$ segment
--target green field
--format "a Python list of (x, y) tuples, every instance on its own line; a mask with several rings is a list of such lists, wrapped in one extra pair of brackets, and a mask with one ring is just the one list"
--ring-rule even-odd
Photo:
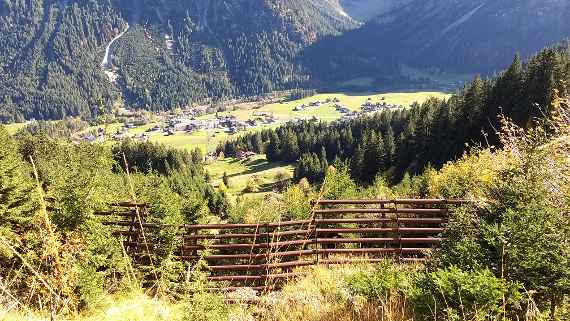
[[(253, 113), (260, 112), (271, 112), (277, 119), (277, 123), (250, 128), (245, 132), (232, 135), (221, 129), (210, 130), (190, 133), (178, 132), (171, 136), (166, 136), (162, 133), (147, 133), (151, 141), (165, 144), (172, 147), (189, 150), (199, 148), (205, 153), (214, 151), (220, 143), (232, 137), (237, 137), (246, 133), (261, 130), (267, 128), (275, 128), (291, 120), (315, 117), (324, 121), (331, 121), (341, 118), (342, 114), (336, 111), (334, 107), (335, 103), (329, 103), (316, 107), (311, 107), (299, 112), (293, 111), (294, 107), (299, 105), (317, 101), (323, 102), (328, 99), (338, 98), (341, 104), (354, 111), (360, 111), (362, 104), (368, 101), (374, 102), (384, 102), (397, 105), (408, 106), (415, 102), (423, 102), (431, 97), (446, 98), (450, 95), (440, 92), (414, 92), (380, 93), (364, 92), (366, 93), (340, 93), (320, 94), (294, 101), (268, 104), (258, 108), (240, 109), (222, 113), (226, 115), (233, 115), (241, 121), (256, 118)], [(150, 123), (146, 125), (134, 128), (128, 130), (129, 134), (134, 135), (141, 134), (158, 123)], [(118, 123), (106, 125), (107, 133), (114, 133), (123, 126)], [(10, 125), (9, 130), (14, 131), (23, 126), (23, 124)], [(213, 119), (216, 114), (210, 114), (199, 117), (201, 119)], [(92, 126), (80, 133), (93, 131), (102, 126)]]
[(10, 135), (12, 135), (16, 133), (17, 131), (26, 126), (26, 123), (16, 123), (12, 124), (4, 125)]
[(292, 165), (280, 162), (268, 162), (264, 155), (255, 155), (243, 161), (235, 158), (227, 158), (223, 160), (214, 161), (206, 166), (206, 169), (212, 178), (213, 186), (219, 186), (225, 171), (228, 175), (230, 184), (227, 191), (234, 195), (242, 193), (250, 179), (256, 179), (260, 188), (259, 192), (254, 194), (263, 195), (272, 190), (276, 180), (275, 175), (281, 172), (287, 174), (290, 179), (293, 176), (294, 166)]
[[(225, 141), (229, 138), (234, 137), (234, 138), (247, 133), (257, 131), (268, 128), (274, 128), (279, 125), (275, 125), (271, 126), (258, 126), (236, 134), (229, 134), (222, 129), (194, 132), (189, 134), (181, 132), (177, 132), (172, 136), (165, 136), (161, 133), (150, 133), (150, 141), (165, 144), (177, 148), (185, 149), (190, 151), (196, 148), (198, 148), (207, 153), (215, 151), (219, 144)], [(129, 133), (135, 133), (132, 129)]]
[[(440, 92), (421, 92), (379, 93), (343, 93), (319, 94), (302, 99), (288, 102), (269, 104), (256, 109), (244, 110), (233, 110), (224, 114), (232, 115), (241, 120), (247, 120), (255, 117), (253, 112), (272, 112), (278, 119), (281, 123), (296, 119), (310, 118), (314, 116), (325, 121), (330, 121), (338, 119), (343, 115), (334, 109), (334, 103), (324, 104), (318, 107), (311, 107), (299, 112), (293, 111), (294, 107), (303, 104), (307, 104), (311, 102), (337, 98), (340, 100), (340, 104), (344, 105), (354, 111), (360, 111), (361, 105), (371, 99), (372, 102), (384, 102), (399, 105), (408, 106), (415, 102), (422, 103), (431, 97), (444, 98), (448, 98), (450, 95)], [(203, 119), (210, 119), (216, 116), (211, 114), (200, 117)], [(380, 99), (384, 96), (384, 100)]]

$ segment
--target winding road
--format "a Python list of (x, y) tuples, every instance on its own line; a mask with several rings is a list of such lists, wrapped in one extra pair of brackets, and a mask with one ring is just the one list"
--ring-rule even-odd
[(110, 67), (109, 64), (110, 50), (113, 43), (119, 39), (128, 31), (129, 27), (128, 23), (125, 29), (125, 30), (113, 38), (106, 47), (104, 57), (101, 63), (101, 67), (105, 68), (109, 68)]

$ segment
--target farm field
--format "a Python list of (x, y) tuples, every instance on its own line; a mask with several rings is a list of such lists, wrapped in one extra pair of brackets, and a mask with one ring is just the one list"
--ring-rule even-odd
[[(324, 121), (332, 121), (340, 118), (342, 114), (334, 109), (334, 103), (323, 104), (318, 107), (312, 107), (298, 112), (293, 110), (296, 106), (316, 101), (323, 101), (330, 99), (338, 98), (341, 104), (353, 111), (361, 111), (361, 105), (370, 100), (373, 103), (380, 102), (384, 102), (395, 105), (409, 106), (414, 102), (422, 103), (431, 97), (442, 98), (446, 98), (451, 95), (441, 92), (413, 92), (381, 93), (366, 92), (364, 93), (333, 93), (319, 94), (298, 100), (280, 103), (269, 104), (256, 109), (248, 109), (236, 110), (225, 113), (222, 115), (233, 115), (238, 119), (243, 121), (254, 117), (254, 113), (265, 112), (273, 113), (282, 123), (290, 120), (316, 117)], [(201, 116), (201, 119), (210, 119), (216, 116), (213, 114)]]
[(12, 124), (4, 125), (10, 135), (12, 135), (16, 133), (17, 131), (26, 126), (26, 123), (14, 123)]
[[(265, 129), (275, 128), (279, 126), (279, 124), (269, 126), (261, 126), (251, 127), (244, 131), (237, 134), (230, 134), (221, 129), (203, 131), (199, 131), (191, 133), (178, 132), (171, 136), (165, 136), (161, 133), (153, 133), (149, 134), (149, 140), (153, 142), (162, 143), (175, 148), (185, 149), (189, 151), (199, 148), (202, 152), (207, 153), (214, 152), (219, 144), (231, 137), (238, 137), (241, 135), (251, 132), (259, 131)], [(131, 130), (128, 132), (135, 134), (144, 132), (144, 130), (138, 132)], [(156, 124), (152, 124), (150, 128)]]
[[(276, 175), (281, 172), (290, 178), (293, 176), (294, 166), (292, 165), (280, 162), (268, 162), (264, 155), (255, 155), (243, 161), (235, 158), (227, 158), (222, 160), (218, 160), (206, 165), (206, 169), (212, 179), (212, 184), (217, 187), (222, 181), (224, 173), (227, 173), (230, 183), (227, 190), (230, 194), (237, 195), (242, 194), (256, 196), (261, 196), (272, 190), (276, 181)], [(252, 193), (242, 193), (250, 180), (255, 180), (259, 187), (259, 191)]]

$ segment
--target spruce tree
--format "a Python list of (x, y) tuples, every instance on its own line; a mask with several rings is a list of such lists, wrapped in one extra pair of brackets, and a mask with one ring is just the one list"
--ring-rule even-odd
[(362, 146), (362, 144), (358, 144), (354, 152), (354, 154), (351, 160), (351, 174), (356, 180), (360, 180), (363, 178), (364, 156), (364, 150)]
[(270, 138), (269, 145), (268, 145), (266, 154), (269, 161), (279, 161), (281, 156), (281, 143), (278, 135), (274, 132), (272, 132)]
[(37, 204), (35, 186), (31, 176), (31, 172), (26, 163), (21, 159), (16, 142), (10, 136), (4, 128), (0, 126), (0, 157), (0, 227), (7, 227), (11, 224), (21, 225), (30, 221)]
[(391, 127), (388, 130), (384, 140), (384, 147), (385, 155), (384, 153), (385, 158), (384, 160), (386, 168), (389, 168), (393, 164), (396, 154), (396, 145), (395, 140), (394, 133)]
[(374, 147), (375, 148), (376, 156), (376, 161), (374, 165), (375, 171), (377, 173), (381, 172), (386, 169), (385, 165), (386, 167), (385, 161), (386, 155), (385, 144), (381, 134), (379, 134), (377, 138), (377, 141)]
[(323, 178), (326, 173), (329, 164), (328, 163), (326, 150), (323, 146), (321, 149), (320, 157), (319, 162), (320, 160), (321, 173), (323, 174)]

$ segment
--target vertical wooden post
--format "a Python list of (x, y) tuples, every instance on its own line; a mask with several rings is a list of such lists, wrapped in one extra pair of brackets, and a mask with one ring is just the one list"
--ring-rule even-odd
[(400, 226), (401, 223), (399, 219), (398, 206), (396, 202), (395, 205), (395, 210), (397, 226), (398, 249), (397, 257), (397, 261), (400, 262), (401, 262), (402, 258), (402, 240)]
[(318, 234), (317, 229), (318, 231), (318, 217), (317, 219), (315, 212), (313, 215), (313, 225), (314, 233), (313, 237), (314, 241), (315, 261), (314, 259), (316, 265), (320, 264), (319, 263), (319, 253)]
[[(381, 217), (384, 221), (385, 218), (386, 220), (386, 215), (384, 211), (385, 207), (384, 203), (381, 203), (380, 206), (381, 211), (382, 209)], [(386, 224), (383, 220), (382, 222), (380, 226), (382, 227), (380, 228), (386, 228)], [(386, 232), (382, 232), (381, 235), (383, 237), (387, 237), (388, 233)], [(385, 241), (384, 244), (384, 248), (387, 248), (388, 245)]]
[[(270, 256), (271, 258), (271, 253), (272, 249), (271, 248), (272, 236), (270, 236), (269, 225), (268, 223), (265, 223), (264, 226), (266, 242), (267, 246), (266, 250), (266, 254), (265, 263), (266, 263), (268, 267), (271, 261)], [(268, 268), (270, 267), (266, 268), (265, 273), (266, 276), (270, 274), (270, 269)]]

